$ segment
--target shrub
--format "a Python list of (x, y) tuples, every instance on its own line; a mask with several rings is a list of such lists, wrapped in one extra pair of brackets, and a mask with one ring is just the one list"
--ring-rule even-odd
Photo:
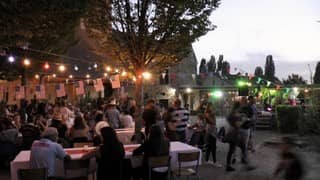
[(294, 133), (298, 132), (298, 127), (300, 119), (304, 118), (303, 117), (303, 115), (302, 110), (300, 106), (292, 106), (284, 105), (280, 105), (276, 107), (276, 112), (277, 128), (283, 133)]

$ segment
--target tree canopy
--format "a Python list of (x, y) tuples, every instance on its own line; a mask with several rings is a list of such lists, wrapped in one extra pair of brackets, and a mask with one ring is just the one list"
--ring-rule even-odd
[(320, 84), (320, 62), (318, 62), (316, 67), (314, 76), (313, 81), (314, 79), (314, 84)]
[(275, 81), (275, 67), (272, 55), (268, 55), (266, 58), (265, 69), (265, 78), (271, 81)]
[(283, 83), (286, 85), (295, 85), (306, 84), (307, 82), (307, 81), (303, 79), (303, 77), (297, 74), (291, 74), (293, 75), (289, 75), (288, 78), (283, 80)]
[(209, 63), (208, 61), (207, 66), (208, 72), (212, 72), (215, 73), (216, 69), (216, 62), (215, 57), (213, 54), (210, 58)]
[(80, 17), (85, 9), (87, 0), (70, 0), (66, 1), (48, 0), (1, 0), (0, 5), (0, 42), (2, 47), (27, 47), (39, 50), (62, 53), (76, 41), (75, 34), (76, 27), (78, 26)]
[(94, 2), (90, 3), (90, 9), (86, 18), (86, 27), (90, 34), (97, 42), (99, 46), (98, 51), (102, 53), (109, 53), (113, 59), (118, 61), (118, 64), (127, 67), (135, 73), (140, 73), (144, 70), (153, 70), (169, 66), (176, 63), (188, 55), (191, 49), (191, 43), (216, 27), (212, 24), (209, 19), (211, 13), (219, 4), (219, 0), (198, 1), (190, 0), (181, 0), (173, 1), (163, 0), (159, 1), (155, 0), (115, 0), (111, 1), (101, 0), (93, 0)]
[(263, 75), (263, 70), (261, 66), (257, 66), (255, 69), (254, 75), (260, 77), (264, 76)]

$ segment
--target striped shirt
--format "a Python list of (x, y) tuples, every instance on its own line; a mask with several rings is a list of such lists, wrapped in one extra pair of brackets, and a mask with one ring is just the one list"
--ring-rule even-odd
[(185, 131), (186, 128), (189, 120), (189, 111), (183, 108), (176, 108), (178, 109), (174, 109), (173, 112), (171, 112), (172, 121), (175, 121), (176, 123), (176, 130), (177, 132), (181, 132)]

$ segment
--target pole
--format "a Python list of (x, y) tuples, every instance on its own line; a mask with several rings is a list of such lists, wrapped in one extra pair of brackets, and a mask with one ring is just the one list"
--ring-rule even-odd
[(312, 86), (313, 82), (313, 73), (309, 63), (308, 65), (308, 67), (310, 74), (310, 83)]

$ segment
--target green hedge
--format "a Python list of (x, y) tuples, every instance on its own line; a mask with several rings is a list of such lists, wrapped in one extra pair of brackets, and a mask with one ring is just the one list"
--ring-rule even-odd
[(276, 112), (277, 126), (281, 133), (298, 133), (299, 126), (299, 122), (302, 117), (303, 119), (303, 115), (302, 110), (300, 106), (292, 106), (284, 105), (280, 105), (276, 107)]

